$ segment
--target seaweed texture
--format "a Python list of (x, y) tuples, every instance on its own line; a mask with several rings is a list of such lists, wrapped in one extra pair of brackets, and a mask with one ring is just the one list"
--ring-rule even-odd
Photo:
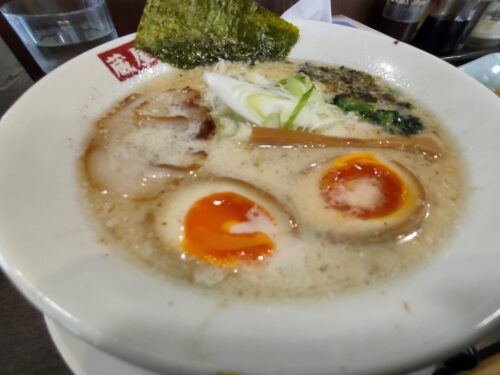
[(278, 17), (252, 0), (149, 0), (142, 16), (135, 42), (136, 47), (151, 53), (160, 59), (176, 67), (186, 69), (213, 63), (221, 59), (232, 61), (264, 61), (284, 59), (298, 39), (299, 31), (295, 26)]

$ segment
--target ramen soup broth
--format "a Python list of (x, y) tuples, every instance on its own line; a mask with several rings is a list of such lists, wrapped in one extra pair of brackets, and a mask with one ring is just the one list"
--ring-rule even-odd
[[(379, 79), (375, 83), (402, 103), (411, 103), (411, 112), (425, 123), (423, 134), (438, 138), (443, 156), (437, 160), (425, 158), (416, 153), (387, 149), (340, 147), (258, 147), (250, 141), (251, 126), (242, 126), (228, 136), (218, 122), (211, 136), (202, 135), (202, 128), (208, 135), (210, 116), (221, 112), (220, 102), (208, 89), (203, 77), (204, 69), (172, 72), (148, 82), (98, 121), (82, 160), (82, 183), (85, 203), (104, 243), (138, 260), (170, 279), (229, 296), (290, 297), (333, 294), (357, 290), (400, 275), (434, 255), (451, 235), (465, 206), (466, 186), (466, 171), (459, 151), (447, 132), (417, 103)], [(327, 199), (332, 190), (321, 190), (322, 179), (338, 163), (346, 163), (345, 155), (358, 155), (367, 165), (380, 162), (407, 184), (417, 181), (413, 200), (426, 209), (402, 219), (395, 214), (386, 219), (374, 218), (361, 225), (359, 211), (332, 208), (330, 204), (358, 204), (371, 210), (369, 199), (377, 199), (377, 188), (368, 177), (363, 183), (366, 194), (360, 198), (350, 190), (348, 179), (345, 201), (332, 203)], [(207, 69), (224, 74), (241, 74), (249, 71), (274, 82), (295, 75), (302, 65), (297, 62), (278, 62), (252, 65), (222, 63)], [(146, 188), (133, 191), (135, 196), (108, 182), (109, 171), (98, 163), (110, 157), (106, 151), (124, 163), (112, 166), (121, 180), (137, 179), (139, 164), (147, 159)], [(252, 207), (252, 217), (232, 224), (223, 217), (221, 223), (228, 229), (224, 233), (206, 237), (200, 229), (204, 222), (215, 222), (225, 214), (216, 205), (231, 207)], [(204, 253), (198, 241), (215, 242), (218, 237), (240, 240), (241, 232), (249, 245), (243, 245), (244, 255)], [(340, 114), (348, 126), (329, 135), (351, 135), (349, 127), (366, 128), (370, 137), (393, 137), (380, 127), (368, 125), (364, 119), (352, 113)], [(155, 107), (155, 98), (134, 108), (134, 99), (164, 91), (185, 96), (178, 104), (175, 96), (161, 99), (169, 103), (175, 102), (165, 114), (164, 106)], [(410, 231), (407, 223), (394, 225), (396, 233), (383, 234), (391, 220), (419, 221)], [(327, 97), (328, 85), (313, 79), (316, 87)], [(328, 221), (333, 210), (339, 223)], [(215, 247), (225, 248), (225, 243), (217, 243)], [(190, 130), (194, 118), (197, 127)], [(190, 125), (186, 125), (185, 116), (190, 118)], [(365, 137), (362, 131), (355, 136)]]

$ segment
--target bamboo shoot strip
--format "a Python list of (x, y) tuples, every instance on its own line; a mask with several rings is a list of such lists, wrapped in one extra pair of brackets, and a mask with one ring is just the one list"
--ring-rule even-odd
[(390, 137), (378, 139), (351, 138), (328, 136), (320, 134), (298, 131), (292, 131), (274, 128), (258, 127), (253, 127), (251, 140), (254, 145), (261, 146), (295, 146), (318, 147), (344, 147), (367, 148), (378, 148), (398, 150), (417, 154), (421, 155), (428, 159), (438, 159), (442, 157), (442, 150), (437, 141), (429, 136), (407, 137)]

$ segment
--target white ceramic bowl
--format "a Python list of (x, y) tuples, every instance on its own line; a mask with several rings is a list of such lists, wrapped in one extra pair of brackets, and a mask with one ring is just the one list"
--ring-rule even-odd
[(487, 87), (494, 91), (500, 91), (500, 53), (493, 53), (477, 59), (459, 67), (466, 73), (476, 79)]
[(439, 254), (426, 264), (396, 280), (380, 284), (368, 290), (321, 301), (261, 303), (227, 301), (205, 295), (195, 288), (181, 287), (169, 283), (100, 244), (79, 200), (77, 163), (95, 119), (139, 84), (170, 68), (161, 64), (133, 78), (119, 82), (95, 55), (130, 40), (131, 36), (114, 41), (89, 52), (64, 65), (39, 82), (20, 99), (3, 118), (0, 127), (0, 229), (1, 265), (10, 278), (31, 302), (53, 319), (85, 340), (112, 354), (145, 367), (162, 371), (187, 369), (189, 374), (222, 371), (281, 374), (384, 373), (415, 368), (452, 353), (478, 337), (498, 322), (500, 313), (500, 256), (498, 238), (500, 178), (499, 174), (500, 102), (494, 94), (454, 67), (402, 43), (395, 44), (392, 39), (345, 27), (313, 22), (298, 22), (302, 35), (291, 56), (360, 69), (384, 78), (422, 102), (456, 137), (467, 162), (474, 190), (460, 226)]

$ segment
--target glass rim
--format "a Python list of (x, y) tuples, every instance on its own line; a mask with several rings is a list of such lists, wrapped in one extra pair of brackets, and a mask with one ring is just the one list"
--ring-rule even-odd
[(96, 3), (83, 8), (64, 12), (42, 13), (35, 14), (23, 12), (15, 12), (9, 9), (12, 4), (25, 1), (30, 1), (28, 0), (12, 0), (0, 6), (0, 12), (5, 15), (10, 16), (28, 18), (38, 18), (51, 17), (65, 15), (70, 15), (75, 14), (104, 5), (108, 8), (105, 0), (91, 0)]

